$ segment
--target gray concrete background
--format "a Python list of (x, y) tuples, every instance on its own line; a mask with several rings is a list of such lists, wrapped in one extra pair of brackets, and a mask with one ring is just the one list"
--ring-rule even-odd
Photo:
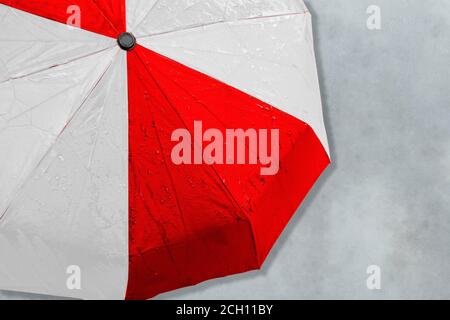
[[(308, 0), (308, 4), (314, 16), (316, 46), (326, 119), (332, 150), (334, 164), (324, 175), (289, 226), (261, 271), (208, 282), (193, 288), (184, 289), (161, 296), (161, 299), (361, 299), (421, 299), (450, 299), (450, 0)], [(366, 8), (373, 3), (382, 9), (382, 31), (369, 31), (366, 27)], [(367, 267), (374, 264), (382, 267), (382, 290), (372, 292), (366, 288)], [(43, 297), (12, 293), (0, 293), (0, 298), (35, 299)]]

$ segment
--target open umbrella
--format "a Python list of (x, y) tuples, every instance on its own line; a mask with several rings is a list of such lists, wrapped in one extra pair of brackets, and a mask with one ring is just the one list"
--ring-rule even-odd
[(145, 299), (167, 291), (215, 278), (260, 268), (280, 234), (314, 183), (330, 162), (314, 54), (310, 15), (302, 0), (70, 0), (0, 0), (0, 201), (0, 289), (91, 299)]

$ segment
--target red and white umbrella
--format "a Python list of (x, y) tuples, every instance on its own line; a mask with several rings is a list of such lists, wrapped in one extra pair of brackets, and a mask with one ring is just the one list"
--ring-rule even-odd
[(314, 183), (330, 162), (314, 54), (310, 15), (302, 0), (14, 0), (0, 0), (0, 289), (90, 299), (146, 299), (161, 293), (207, 280), (260, 268), (280, 234)]

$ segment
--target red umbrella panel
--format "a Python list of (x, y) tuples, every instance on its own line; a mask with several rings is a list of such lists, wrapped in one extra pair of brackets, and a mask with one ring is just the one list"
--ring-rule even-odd
[(4, 101), (0, 111), (0, 150), (2, 154), (0, 177), (0, 289), (22, 291), (89, 299), (147, 299), (161, 293), (213, 279), (260, 268), (283, 230), (315, 182), (330, 162), (314, 56), (310, 15), (302, 1), (287, 0), (267, 1), (79, 1), (24, 1), (0, 0), (0, 27), (7, 32), (0, 39), (0, 96)]

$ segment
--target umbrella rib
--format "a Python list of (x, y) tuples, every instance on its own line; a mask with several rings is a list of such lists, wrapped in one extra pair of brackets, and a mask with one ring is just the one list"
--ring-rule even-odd
[(106, 15), (102, 9), (98, 6), (97, 1), (93, 0), (91, 0), (91, 3), (94, 4), (94, 5), (100, 13), (106, 20), (114, 30), (117, 34), (118, 33), (118, 29), (116, 27), (112, 22)]
[[(242, 55), (240, 54), (228, 52), (223, 52), (210, 50), (194, 48), (190, 48), (185, 46), (173, 45), (168, 45), (164, 44), (162, 45), (158, 45), (159, 47), (163, 47), (176, 49), (180, 49), (192, 51), (196, 51), (205, 53), (216, 54), (226, 56), (238, 57), (242, 57)], [(288, 68), (298, 69), (298, 67), (294, 65), (286, 65), (279, 62), (264, 58), (256, 56), (255, 54), (248, 53), (247, 55), (251, 57), (253, 59), (262, 61), (279, 66), (279, 67)]]
[[(174, 17), (169, 17), (169, 18), (164, 20), (154, 27), (156, 28), (160, 27), (168, 23), (172, 19), (174, 18)], [(226, 4), (223, 7), (224, 14), (222, 18), (222, 19), (226, 19), (226, 14), (228, 6), (228, 2), (231, 0), (228, 0)], [(191, 4), (184, 8), (182, 9), (185, 11), (187, 11), (192, 8), (198, 4)], [(140, 23), (141, 24), (147, 18), (150, 13), (150, 11), (146, 16)], [(175, 14), (175, 18), (178, 17), (179, 13), (178, 15), (176, 15)]]
[[(180, 212), (181, 216), (181, 218), (185, 231), (186, 235), (188, 232), (186, 231), (188, 231), (186, 223), (184, 219), (183, 208), (182, 210), (181, 204), (179, 200), (174, 181), (167, 164), (166, 160), (164, 156), (163, 148), (159, 133), (158, 132), (155, 127), (155, 132), (160, 149), (163, 159), (164, 165), (168, 174), (169, 178), (170, 181), (174, 190), (175, 198), (176, 198), (177, 206)], [(161, 90), (159, 86), (153, 76), (150, 72), (142, 59), (139, 54), (137, 52), (137, 56), (141, 62), (144, 66), (145, 70), (149, 73), (150, 76), (157, 85), (160, 91)], [(152, 113), (151, 108), (149, 108)], [(171, 103), (168, 100), (169, 104)], [(163, 94), (165, 96), (163, 92), (161, 91)]]
[[(20, 118), (21, 117), (26, 114), (38, 109), (44, 105), (47, 102), (61, 95), (62, 94), (67, 92), (77, 86), (75, 85), (67, 88), (63, 90), (58, 92), (47, 99), (46, 100), (19, 113), (13, 117), (9, 118), (8, 121), (13, 121)], [(42, 130), (40, 131), (51, 133), (48, 131), (44, 130), (40, 128), (35, 127), (35, 129)], [(1, 132), (7, 129), (8, 128), (4, 128), (0, 130), (0, 132)], [(20, 103), (20, 100), (16, 98), (16, 101), (17, 99)]]
[(306, 10), (299, 12), (289, 13), (274, 15), (263, 16), (244, 18), (233, 20), (221, 20), (209, 23), (203, 24), (195, 24), (191, 26), (180, 28), (178, 28), (167, 31), (160, 32), (142, 36), (136, 38), (140, 39), (149, 38), (159, 36), (176, 33), (183, 31), (193, 30), (211, 26), (223, 24), (228, 23), (242, 22), (249, 21), (264, 19), (268, 19), (282, 17), (286, 17), (304, 15), (310, 12)]
[[(164, 228), (160, 222), (153, 216), (152, 211), (149, 207), (146, 201), (141, 196), (141, 200), (144, 207), (150, 218), (154, 223), (155, 224), (162, 239), (163, 244), (166, 249), (173, 264), (179, 274), (180, 274), (179, 270), (177, 265), (172, 251), (170, 247), (170, 245), (167, 234)], [(144, 262), (145, 263), (147, 262), (146, 261), (143, 256), (147, 250), (151, 250), (152, 248), (145, 250), (146, 249), (142, 250), (140, 248), (136, 247), (136, 249)], [(131, 163), (132, 169), (133, 167), (132, 173), (135, 179), (135, 181), (138, 181), (137, 175), (140, 173), (135, 169), (134, 163)], [(149, 189), (148, 188), (146, 185), (146, 189)], [(140, 186), (138, 186), (139, 188), (140, 190)]]
[[(98, 129), (95, 135), (95, 140), (89, 158), (89, 160), (87, 168), (89, 170), (91, 169), (93, 160), (98, 147), (98, 143), (100, 136), (100, 129)], [(105, 99), (101, 108), (101, 112), (100, 117), (97, 123), (98, 126), (101, 126), (104, 120), (106, 111), (105, 110), (107, 109), (106, 102), (107, 98), (105, 96)], [(110, 94), (110, 92), (112, 88), (112, 83), (109, 83), (107, 94)], [(112, 65), (112, 64), (110, 64), (107, 69), (107, 72)], [(117, 57), (119, 53), (117, 53), (116, 56)]]
[(147, 13), (141, 20), (140, 18), (140, 21), (134, 25), (132, 29), (138, 29), (146, 18), (147, 18), (156, 6), (160, 1), (161, 0), (156, 0)]
[(22, 184), (21, 184), (10, 198), (9, 204), (6, 208), (0, 215), (0, 223), (2, 222), (11, 208), (11, 206), (17, 196), (27, 185), (30, 179), (43, 162), (51, 152), (61, 137), (73, 120), (80, 112), (87, 101), (98, 86), (113, 63), (114, 59), (112, 59), (105, 70), (100, 76), (92, 88), (88, 93), (74, 113), (68, 120), (66, 124), (57, 136), (52, 144), (48, 149), (34, 168), (30, 172), (27, 177)]
[[(212, 169), (214, 173), (217, 177), (220, 182), (219, 184), (223, 186), (225, 190), (228, 195), (230, 201), (234, 204), (235, 208), (238, 208), (240, 212), (245, 213), (243, 214), (247, 217), (244, 210), (243, 209), (233, 195), (228, 187), (224, 182), (217, 170), (214, 166), (211, 166)], [(188, 128), (186, 124), (179, 113), (173, 105), (151, 72), (147, 67), (140, 57), (139, 57), (141, 61), (144, 65), (146, 69), (149, 74), (168, 103), (177, 115), (177, 116), (183, 124), (183, 125), (187, 130)], [(240, 217), (239, 215), (232, 213), (236, 217)]]
[(39, 29), (44, 32), (52, 35), (55, 36), (55, 34), (51, 31), (42, 27), (43, 26), (30, 19), (26, 19), (26, 17), (21, 13), (29, 14), (48, 20), (55, 22), (58, 22), (52, 19), (37, 15), (21, 9), (14, 9), (19, 11), (13, 11), (12, 8), (8, 8), (11, 10), (9, 12), (23, 21), (24, 25), (26, 23), (30, 25), (34, 28)]
[[(187, 90), (178, 83), (174, 81), (171, 77), (166, 76), (168, 80), (175, 84), (178, 87), (182, 90), (188, 95), (196, 102), (200, 105), (218, 121), (225, 128), (227, 127), (226, 126), (224, 122), (206, 105), (200, 101), (197, 96), (194, 95)], [(246, 151), (251, 152), (250, 148), (246, 145)], [(186, 125), (183, 121), (183, 123), (186, 129), (187, 127)], [(213, 164), (213, 169), (215, 169), (214, 165)], [(220, 80), (214, 79), (216, 80), (220, 82)], [(234, 87), (231, 88), (235, 89)], [(242, 92), (245, 94), (247, 93)], [(219, 175), (218, 172), (217, 175)], [(230, 193), (231, 195), (231, 190)]]
[[(208, 108), (205, 104), (198, 100), (199, 99), (183, 87), (178, 83), (176, 82), (171, 78), (166, 76), (166, 78), (176, 85), (176, 86), (182, 90), (193, 99), (200, 105), (215, 118), (218, 122), (222, 124), (223, 127), (226, 127), (225, 123), (215, 114)], [(186, 125), (183, 121), (183, 123), (186, 129), (187, 127)], [(162, 74), (161, 70), (160, 71)]]
[(0, 81), (0, 84), (7, 83), (5, 82), (13, 81), (26, 78), (49, 70), (58, 67), (64, 66), (74, 62), (76, 62), (83, 59), (103, 52), (111, 49), (115, 47), (115, 45), (112, 45), (97, 51), (86, 54), (82, 56), (79, 56), (67, 61), (37, 70), (24, 75), (18, 76), (13, 77), (15, 76), (10, 77), (6, 80)]

